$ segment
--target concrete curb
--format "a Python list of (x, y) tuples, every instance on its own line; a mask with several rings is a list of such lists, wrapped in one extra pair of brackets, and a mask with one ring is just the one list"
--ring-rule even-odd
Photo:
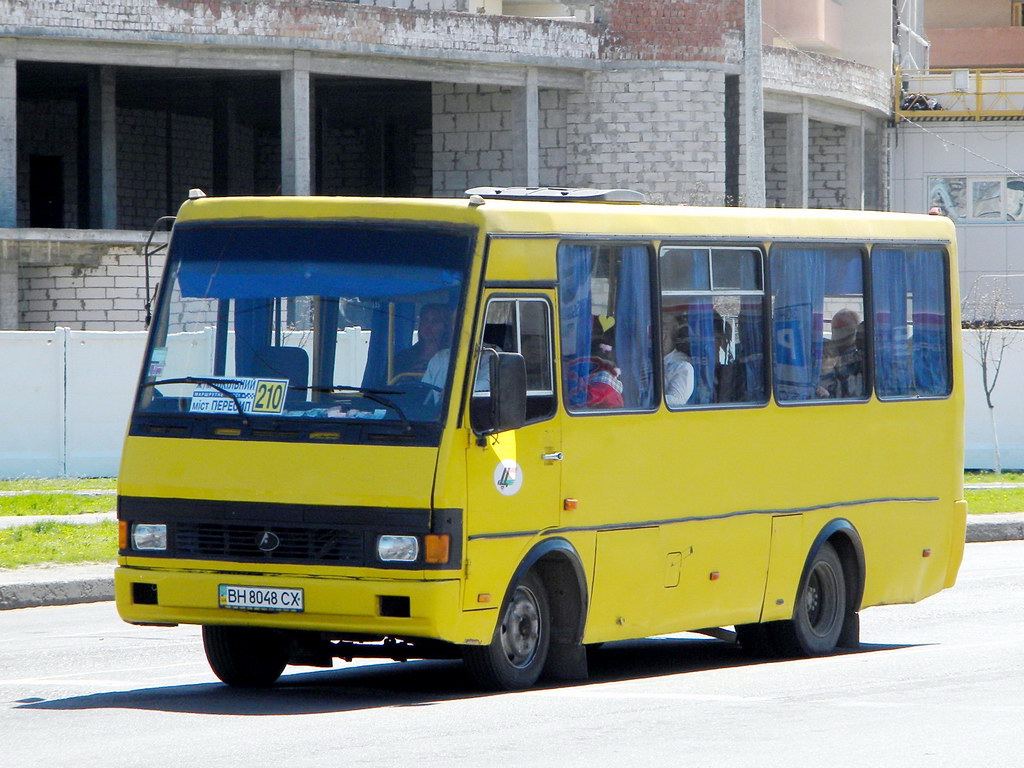
[(1024, 514), (1018, 513), (1008, 514), (968, 515), (966, 538), (967, 543), (1002, 541), (1024, 540)]
[[(114, 600), (113, 564), (79, 566), (24, 568), (0, 572), (0, 610), (65, 605)], [(968, 516), (966, 539), (968, 543), (1001, 541), (1024, 540), (1024, 513)]]
[(83, 565), (21, 568), (8, 571), (0, 571), (0, 610), (108, 601), (114, 598), (113, 575), (113, 563)]

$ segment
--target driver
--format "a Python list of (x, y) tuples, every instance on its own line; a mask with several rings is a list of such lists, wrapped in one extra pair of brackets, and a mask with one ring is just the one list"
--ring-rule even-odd
[[(410, 347), (395, 354), (393, 376), (404, 374), (412, 374), (424, 376), (435, 356), (443, 351), (447, 356), (450, 343), (451, 326), (449, 310), (443, 303), (425, 304), (420, 311), (417, 342)], [(447, 367), (447, 357), (442, 372), (442, 379)]]
[[(442, 312), (439, 335), (437, 339), (438, 349), (430, 358), (425, 367), (421, 382), (432, 388), (427, 397), (429, 403), (439, 403), (447, 377), (451, 351), (451, 320), (447, 308), (442, 305), (426, 305), (432, 307), (440, 307)], [(421, 341), (422, 339), (422, 316), (421, 312)], [(426, 312), (426, 306), (422, 312)]]

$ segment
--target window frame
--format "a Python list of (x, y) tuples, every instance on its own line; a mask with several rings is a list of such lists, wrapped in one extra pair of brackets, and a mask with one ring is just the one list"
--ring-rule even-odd
[[(949, 246), (941, 244), (929, 244), (917, 242), (899, 242), (895, 243), (871, 243), (871, 253), (876, 249), (892, 249), (899, 248), (908, 253), (919, 251), (939, 251), (942, 260), (944, 315), (946, 323), (945, 356), (946, 375), (948, 384), (946, 393), (939, 395), (881, 395), (876, 387), (872, 386), (875, 398), (882, 403), (917, 401), (937, 401), (951, 398), (956, 388), (956, 382), (954, 378), (953, 351), (953, 334), (961, 330), (952, 324), (950, 261)], [(869, 348), (871, 359), (873, 386), (874, 381), (875, 345), (874, 303), (872, 300), (871, 313), (871, 321), (868, 327)], [(873, 268), (869, 272), (870, 285), (873, 291)], [(872, 265), (871, 257), (869, 253), (869, 269)]]
[[(657, 330), (656, 338), (662, 339), (664, 334), (662, 302), (664, 296), (690, 297), (743, 296), (761, 296), (761, 334), (763, 357), (763, 399), (758, 401), (684, 404), (675, 406), (669, 404), (665, 398), (664, 387), (664, 359), (659, 342), (657, 358), (657, 378), (661, 396), (661, 405), (671, 412), (735, 409), (765, 408), (773, 399), (770, 307), (768, 287), (768, 271), (767, 250), (762, 242), (733, 243), (726, 241), (712, 243), (669, 240), (662, 240), (658, 245), (656, 257), (658, 261), (656, 270)], [(662, 289), (660, 264), (665, 251), (675, 249), (704, 250), (708, 251), (708, 269), (710, 289), (676, 290)], [(713, 258), (712, 254), (715, 250), (748, 251), (758, 253), (761, 290), (715, 288)]]
[(518, 353), (522, 355), (522, 325), (519, 305), (523, 303), (534, 303), (543, 305), (547, 334), (547, 362), (551, 386), (550, 390), (527, 390), (527, 402), (532, 398), (551, 397), (551, 405), (546, 413), (526, 420), (524, 426), (550, 420), (558, 413), (559, 393), (555, 377), (559, 374), (556, 362), (554, 308), (550, 297), (544, 294), (509, 291), (502, 291), (486, 295), (483, 300), (480, 315), (481, 321), (471, 360), (470, 375), (467, 380), (468, 400), (470, 404), (468, 411), (472, 414), (472, 404), (474, 397), (485, 397), (475, 392), (475, 385), (481, 363), (487, 358), (482, 354), (484, 333), (487, 326), (487, 317), (492, 304), (503, 302), (515, 305), (515, 330)]
[[(870, 250), (872, 244), (864, 242), (845, 243), (810, 240), (781, 240), (770, 242), (766, 274), (766, 296), (769, 304), (768, 315), (769, 350), (765, 357), (770, 360), (771, 399), (778, 405), (785, 408), (796, 407), (863, 404), (871, 401), (875, 392), (874, 381), (874, 360), (873, 323), (874, 305), (871, 292)], [(833, 250), (856, 250), (860, 257), (861, 271), (863, 315), (862, 320), (865, 324), (865, 358), (862, 363), (864, 384), (864, 394), (858, 398), (818, 398), (803, 400), (781, 399), (778, 392), (778, 380), (775, 374), (774, 334), (775, 318), (774, 286), (771, 279), (773, 255), (776, 250), (786, 248), (813, 249), (826, 251)]]
[(559, 260), (563, 246), (589, 247), (598, 251), (602, 249), (614, 249), (621, 251), (630, 247), (643, 248), (646, 253), (649, 300), (648, 310), (651, 317), (649, 354), (653, 359), (647, 360), (651, 366), (652, 388), (651, 405), (647, 407), (629, 408), (593, 408), (579, 409), (569, 405), (570, 400), (567, 389), (568, 383), (565, 375), (562, 345), (562, 319), (561, 286), (556, 277), (556, 295), (558, 300), (555, 331), (558, 338), (558, 346), (555, 357), (558, 382), (564, 413), (571, 417), (585, 417), (653, 413), (659, 410), (662, 398), (662, 381), (660, 377), (660, 355), (656, 354), (657, 343), (655, 336), (659, 321), (655, 319), (660, 311), (659, 304), (657, 264), (658, 245), (655, 239), (635, 238), (608, 239), (600, 237), (582, 238), (559, 237), (555, 249), (556, 275), (559, 268)]

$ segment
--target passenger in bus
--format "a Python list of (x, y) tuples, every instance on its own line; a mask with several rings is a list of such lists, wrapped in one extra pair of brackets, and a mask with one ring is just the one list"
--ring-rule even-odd
[(609, 336), (596, 336), (593, 342), (588, 374), (586, 406), (592, 408), (624, 408), (623, 388), (620, 369), (616, 366), (614, 358), (614, 347)]
[(418, 336), (416, 343), (395, 355), (392, 378), (404, 375), (424, 376), (432, 359), (441, 351), (447, 352), (450, 341), (450, 312), (444, 304), (433, 303), (423, 305), (419, 315)]
[(717, 310), (715, 310), (713, 320), (715, 343), (715, 355), (714, 386), (715, 402), (737, 402), (740, 398), (737, 389), (739, 383), (738, 379), (739, 367), (735, 362), (731, 345), (730, 329), (725, 320)]
[(666, 401), (670, 407), (677, 407), (687, 404), (692, 396), (695, 382), (694, 369), (690, 355), (690, 329), (684, 318), (673, 336), (673, 349), (664, 358), (664, 384)]
[(835, 313), (831, 321), (831, 339), (824, 342), (822, 361), (822, 371), (818, 389), (819, 397), (838, 399), (863, 397), (864, 391), (863, 362), (863, 353), (857, 342), (860, 317), (854, 310), (844, 308)]

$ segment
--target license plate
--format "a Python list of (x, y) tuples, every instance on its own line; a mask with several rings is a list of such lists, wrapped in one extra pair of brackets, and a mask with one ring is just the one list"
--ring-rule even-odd
[(270, 612), (302, 612), (304, 608), (304, 597), (302, 589), (294, 589), (222, 584), (219, 588), (219, 606), (223, 608)]

